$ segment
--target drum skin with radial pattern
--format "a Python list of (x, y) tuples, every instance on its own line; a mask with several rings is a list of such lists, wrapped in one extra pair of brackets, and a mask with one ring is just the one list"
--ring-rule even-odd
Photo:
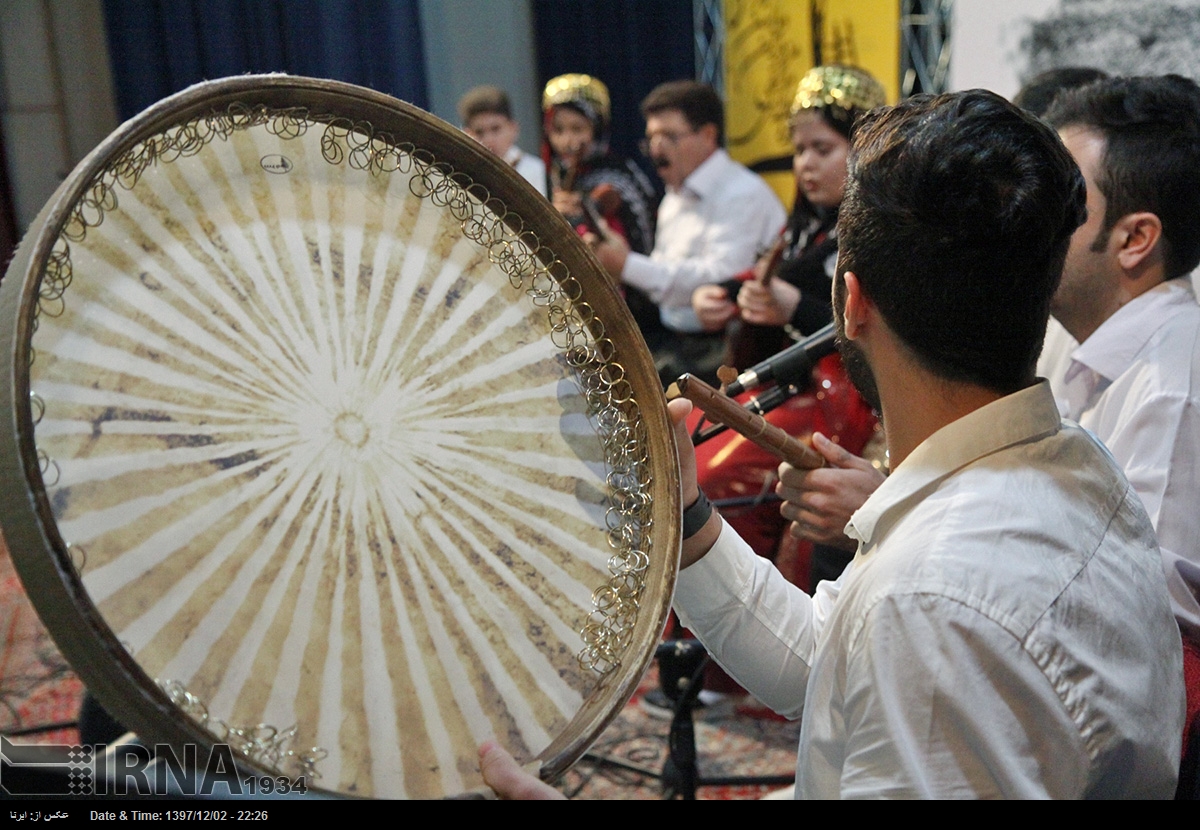
[(537, 192), (457, 130), (402, 102), (348, 84), (274, 75), (206, 82), (167, 99), (119, 128), (70, 175), (30, 229), (0, 288), (6, 335), (0, 468), (9, 483), (0, 499), (0, 523), (31, 595), (64, 653), (107, 709), (150, 742), (232, 744), (251, 768), (307, 778), (310, 786), (359, 797), (439, 797), (480, 787), (474, 747), (491, 736), (553, 777), (577, 758), (631, 695), (661, 632), (678, 567), (679, 470), (657, 375), (622, 301), (583, 245)]

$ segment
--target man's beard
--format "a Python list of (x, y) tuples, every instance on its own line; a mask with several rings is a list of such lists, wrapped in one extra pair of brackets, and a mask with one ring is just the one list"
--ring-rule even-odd
[(833, 305), (837, 347), (842, 359), (843, 366), (850, 380), (861, 396), (876, 413), (881, 413), (881, 405), (876, 381), (873, 371), (860, 346), (845, 336), (844, 322), (845, 290), (844, 283), (839, 273), (834, 282)]
[(850, 380), (861, 396), (876, 413), (880, 412), (881, 406), (877, 386), (873, 372), (860, 347), (855, 342), (844, 338), (840, 325), (836, 341), (838, 349), (841, 355), (843, 366)]

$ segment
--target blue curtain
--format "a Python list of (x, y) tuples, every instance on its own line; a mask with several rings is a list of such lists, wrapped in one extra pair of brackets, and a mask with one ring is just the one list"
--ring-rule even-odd
[(104, 7), (118, 107), (122, 119), (128, 118), (157, 101), (200, 80), (250, 73), (279, 72), (346, 81), (375, 89), (428, 109), (428, 97), (417, 0), (105, 0)]
[(583, 72), (599, 78), (609, 87), (613, 112), (612, 148), (626, 157), (640, 160), (636, 145), (645, 132), (639, 108), (641, 100), (660, 82), (695, 77), (692, 0), (533, 0), (538, 73), (542, 84), (563, 72)]

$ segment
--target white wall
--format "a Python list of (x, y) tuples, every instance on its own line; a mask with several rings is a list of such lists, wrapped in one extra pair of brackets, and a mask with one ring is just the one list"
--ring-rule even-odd
[(949, 90), (984, 88), (1010, 99), (1019, 90), (1021, 82), (1017, 75), (1023, 64), (1017, 54), (1021, 39), (1025, 34), (1030, 20), (1045, 17), (1054, 6), (1054, 0), (1005, 0), (1001, 3), (990, 0), (956, 0), (952, 13), (952, 36), (949, 75)]
[[(1177, 73), (1200, 81), (1200, 0), (956, 0), (953, 8), (950, 83), (951, 89), (988, 88), (1008, 98), (1017, 92), (1021, 80), (1047, 69), (1064, 66), (1096, 67), (1114, 75), (1147, 75)], [(1039, 36), (1032, 37), (1036, 21)]]
[(540, 90), (537, 86), (532, 10), (530, 0), (421, 0), (420, 7), (425, 61), (432, 113), (454, 124), (458, 124), (456, 107), (459, 97), (473, 86), (490, 83), (504, 88), (509, 94), (515, 118), (521, 125), (520, 146), (528, 152), (537, 152), (540, 136)]
[(21, 235), (70, 169), (117, 126), (101, 0), (0, 0), (0, 127), (3, 131), (18, 228)]

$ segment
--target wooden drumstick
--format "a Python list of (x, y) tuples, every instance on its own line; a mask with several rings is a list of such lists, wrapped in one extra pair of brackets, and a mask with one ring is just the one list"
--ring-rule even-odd
[(821, 455), (756, 414), (745, 409), (732, 399), (690, 374), (684, 374), (669, 386), (665, 393), (668, 399), (683, 397), (691, 401), (712, 421), (724, 424), (764, 449), (797, 468), (814, 469), (824, 466), (824, 460)]

